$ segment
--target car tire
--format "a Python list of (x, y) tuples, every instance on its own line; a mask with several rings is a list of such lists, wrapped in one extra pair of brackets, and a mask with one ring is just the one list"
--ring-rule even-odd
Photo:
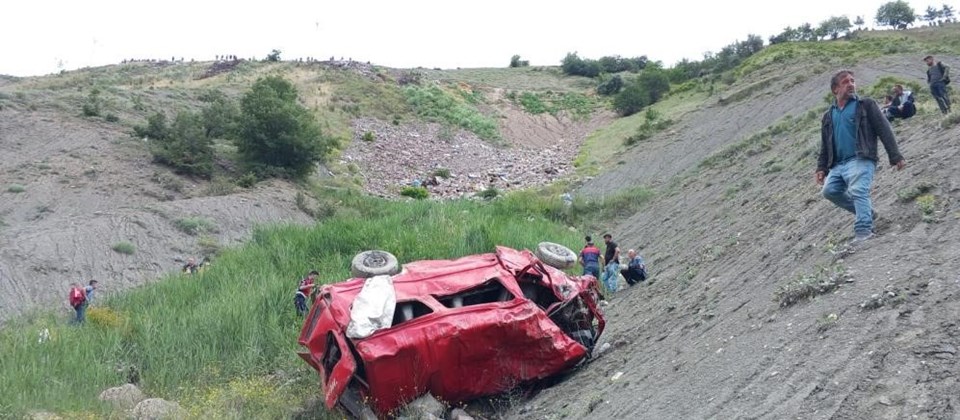
[(353, 259), (351, 265), (351, 272), (354, 277), (367, 278), (379, 275), (391, 275), (399, 273), (399, 266), (397, 258), (389, 252), (378, 250), (369, 250), (357, 254)]
[(570, 249), (562, 245), (550, 242), (542, 242), (538, 244), (535, 255), (544, 263), (558, 269), (566, 269), (571, 267), (577, 261), (577, 255)]

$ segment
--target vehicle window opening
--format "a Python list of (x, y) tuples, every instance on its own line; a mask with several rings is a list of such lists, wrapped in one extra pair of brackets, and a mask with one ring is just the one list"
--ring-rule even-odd
[(487, 303), (502, 302), (513, 300), (515, 296), (503, 286), (499, 278), (492, 278), (479, 286), (459, 292), (455, 294), (446, 296), (433, 296), (436, 300), (448, 308), (456, 308)]
[(363, 363), (363, 359), (350, 339), (346, 340), (347, 346), (356, 362), (356, 367), (353, 376), (354, 380), (358, 381), (366, 388), (370, 388), (366, 381), (365, 369), (365, 365)]
[(589, 309), (579, 297), (570, 301), (553, 311), (550, 315), (551, 320), (571, 339), (579, 343), (591, 351), (595, 344), (597, 327), (594, 319)]
[(537, 304), (540, 308), (545, 310), (553, 304), (559, 301), (552, 290), (547, 286), (542, 283), (540, 277), (527, 274), (525, 274), (519, 278), (519, 285), (525, 297)]
[(416, 300), (411, 301), (397, 302), (392, 323), (393, 327), (401, 323), (429, 314), (433, 312), (428, 306), (421, 302)]
[(322, 364), (326, 379), (330, 380), (332, 371), (341, 358), (341, 350), (332, 332), (328, 332), (327, 334), (324, 354), (322, 360)]
[(323, 313), (325, 308), (329, 305), (332, 299), (329, 293), (325, 293), (324, 295), (313, 304), (313, 306), (319, 306), (319, 308), (311, 308), (311, 317), (309, 323), (308, 331), (313, 331), (315, 327), (318, 320)]

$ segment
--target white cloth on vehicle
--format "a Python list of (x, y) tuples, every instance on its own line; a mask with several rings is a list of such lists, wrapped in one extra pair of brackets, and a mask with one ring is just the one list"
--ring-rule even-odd
[(355, 339), (368, 337), (378, 330), (391, 327), (396, 305), (396, 294), (391, 275), (380, 275), (366, 279), (360, 292), (355, 298), (351, 306), (350, 321), (347, 327), (347, 336)]

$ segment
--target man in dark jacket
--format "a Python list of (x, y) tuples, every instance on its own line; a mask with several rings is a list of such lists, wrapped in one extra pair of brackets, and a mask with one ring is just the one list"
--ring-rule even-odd
[(923, 59), (928, 66), (927, 72), (927, 80), (932, 94), (935, 98), (942, 113), (946, 114), (950, 111), (951, 105), (948, 92), (946, 86), (950, 82), (949, 73), (949, 67), (938, 61), (937, 62), (933, 56), (929, 55)]
[(878, 138), (883, 144), (891, 164), (898, 170), (904, 169), (906, 163), (897, 146), (893, 131), (874, 100), (857, 96), (853, 71), (842, 70), (831, 78), (831, 89), (835, 97), (835, 102), (823, 116), (821, 132), (821, 146), (815, 178), (817, 183), (824, 186), (822, 192), (825, 197), (839, 207), (855, 214), (854, 237), (853, 243), (858, 243), (873, 237), (873, 220), (876, 214), (873, 210), (869, 194), (878, 158), (877, 147)]

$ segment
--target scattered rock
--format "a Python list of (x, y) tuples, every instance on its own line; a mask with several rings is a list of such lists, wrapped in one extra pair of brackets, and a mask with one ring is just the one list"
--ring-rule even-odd
[(134, 408), (137, 404), (145, 399), (143, 392), (134, 384), (128, 383), (121, 386), (110, 388), (105, 390), (99, 395), (98, 399), (109, 403), (114, 407), (120, 409), (129, 409)]
[(413, 419), (424, 419), (443, 418), (446, 411), (446, 406), (435, 398), (435, 397), (428, 393), (411, 402), (401, 409), (401, 416)]
[(446, 420), (474, 420), (474, 417), (470, 416), (466, 411), (460, 408), (456, 408), (452, 410)]
[(177, 420), (186, 419), (187, 415), (186, 411), (177, 403), (158, 398), (150, 398), (142, 401), (136, 405), (131, 414), (132, 418), (139, 420)]

